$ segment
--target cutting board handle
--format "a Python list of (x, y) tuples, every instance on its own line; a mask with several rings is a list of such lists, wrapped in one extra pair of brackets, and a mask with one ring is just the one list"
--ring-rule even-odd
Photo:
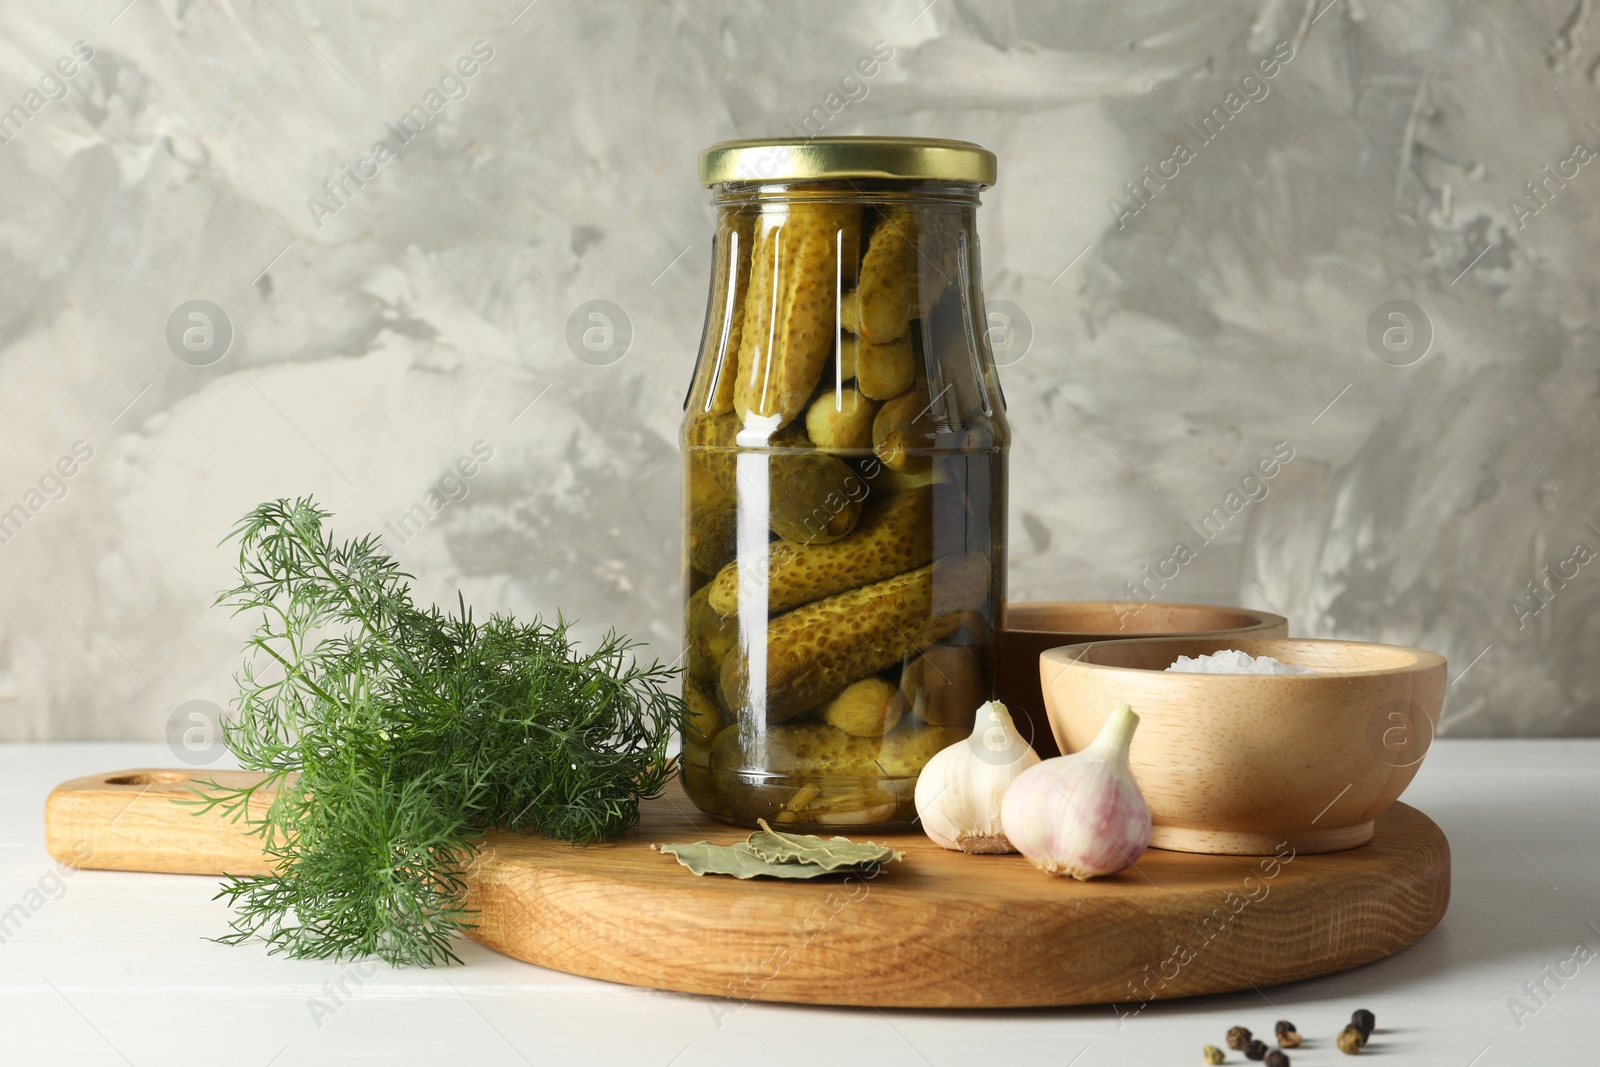
[[(136, 768), (81, 777), (58, 785), (45, 802), (45, 844), (53, 857), (66, 866), (94, 869), (213, 875), (256, 875), (273, 873), (260, 837), (247, 834), (243, 820), (233, 821), (216, 809), (206, 812), (178, 801), (195, 796), (195, 787), (210, 781), (233, 788), (261, 781), (266, 776), (258, 772)], [(259, 794), (261, 803), (270, 802), (271, 794), (267, 790)]]

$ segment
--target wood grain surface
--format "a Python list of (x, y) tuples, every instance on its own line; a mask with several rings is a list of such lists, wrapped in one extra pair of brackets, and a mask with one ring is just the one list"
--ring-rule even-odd
[[(696, 878), (651, 843), (738, 840), (747, 832), (715, 823), (694, 808), (674, 783), (666, 795), (645, 805), (640, 827), (616, 841), (580, 848), (541, 838), (492, 833), (468, 875), (469, 904), (480, 912), (473, 939), (508, 955), (557, 970), (635, 985), (749, 1000), (868, 1006), (977, 1008), (1112, 1003), (1126, 1013), (1151, 1000), (1258, 987), (1340, 971), (1390, 955), (1422, 938), (1443, 917), (1450, 891), (1450, 848), (1436, 824), (1402, 803), (1380, 816), (1371, 844), (1343, 852), (1272, 859), (1150, 851), (1134, 869), (1086, 884), (1044, 875), (1016, 856), (970, 857), (942, 850), (920, 835), (855, 835), (891, 843), (907, 856), (876, 876), (789, 882)], [(187, 772), (141, 769), (75, 779), (55, 789), (46, 804), (47, 843), (57, 859), (84, 867), (186, 873), (262, 873), (266, 868), (253, 839), (217, 815), (194, 816), (171, 800), (186, 789)]]

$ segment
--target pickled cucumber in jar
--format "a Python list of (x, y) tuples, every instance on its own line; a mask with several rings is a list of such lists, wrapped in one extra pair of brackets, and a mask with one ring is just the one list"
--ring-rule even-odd
[(758, 818), (794, 829), (911, 826), (915, 777), (933, 753), (966, 737), (979, 703), (993, 696), (1005, 572), (1006, 420), (985, 331), (975, 226), (978, 193), (993, 181), (994, 157), (973, 144), (905, 138), (817, 138), (801, 144), (729, 142), (702, 155), (702, 178), (712, 189), (717, 218), (710, 305), (681, 435), (685, 458), (686, 703), (681, 761), (686, 792), (700, 808), (724, 821), (753, 826)]

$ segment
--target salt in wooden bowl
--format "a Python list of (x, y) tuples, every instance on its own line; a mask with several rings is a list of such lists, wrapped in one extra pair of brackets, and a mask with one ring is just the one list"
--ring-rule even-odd
[(1006, 604), (998, 681), (998, 697), (1006, 704), (1026, 738), (1044, 759), (1060, 754), (1053, 739), (1040, 686), (1039, 656), (1047, 649), (1065, 645), (1142, 636), (1182, 636), (1287, 637), (1287, 621), (1280, 615), (1234, 606), (1127, 601), (1011, 601)]
[[(1053, 648), (1040, 655), (1040, 676), (1050, 723), (1062, 751), (1073, 752), (1088, 746), (1113, 708), (1127, 702), (1141, 718), (1130, 748), (1130, 767), (1153, 813), (1152, 847), (1199, 853), (1266, 855), (1288, 846), (1298, 853), (1330, 852), (1359, 846), (1371, 840), (1375, 819), (1399, 797), (1415, 775), (1436, 729), (1446, 683), (1446, 660), (1438, 654), (1414, 648), (1351, 641), (1213, 636), (1110, 641)], [(1234, 649), (1308, 667), (1313, 673), (1296, 675), (1197, 674), (1165, 671), (1181, 655), (1194, 657)]]

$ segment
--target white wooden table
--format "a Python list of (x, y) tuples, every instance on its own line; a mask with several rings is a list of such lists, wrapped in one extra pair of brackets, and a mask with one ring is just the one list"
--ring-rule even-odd
[[(1200, 1049), (1238, 1024), (1269, 1036), (1276, 1019), (1289, 1017), (1316, 1046), (1293, 1053), (1294, 1065), (1344, 1063), (1331, 1038), (1358, 1006), (1375, 1011), (1380, 1029), (1368, 1050), (1388, 1064), (1464, 1067), (1600, 1063), (1600, 960), (1582, 965), (1573, 955), (1578, 944), (1600, 951), (1600, 739), (1568, 741), (1439, 741), (1405, 799), (1439, 822), (1454, 849), (1454, 897), (1443, 924), (1419, 945), (1390, 959), (1346, 974), (1249, 993), (1153, 1004), (1136, 1018), (1120, 1020), (1110, 1008), (991, 1012), (927, 1012), (819, 1009), (748, 1004), (629, 988), (542, 970), (463, 942), (464, 967), (425, 970), (299, 962), (268, 957), (259, 946), (227, 947), (204, 940), (226, 931), (226, 911), (210, 878), (81, 871), (62, 878), (42, 845), (42, 803), (51, 785), (75, 776), (126, 767), (175, 765), (160, 744), (0, 745), (0, 945), (0, 1062), (8, 1065), (263, 1065), (393, 1063), (500, 1065), (571, 1063), (687, 1067), (692, 1064), (905, 1065), (996, 1063), (1082, 1067), (1201, 1063)], [(1537, 1001), (1523, 985), (1544, 983)], [(1527, 1006), (1514, 1018), (1511, 997)]]

